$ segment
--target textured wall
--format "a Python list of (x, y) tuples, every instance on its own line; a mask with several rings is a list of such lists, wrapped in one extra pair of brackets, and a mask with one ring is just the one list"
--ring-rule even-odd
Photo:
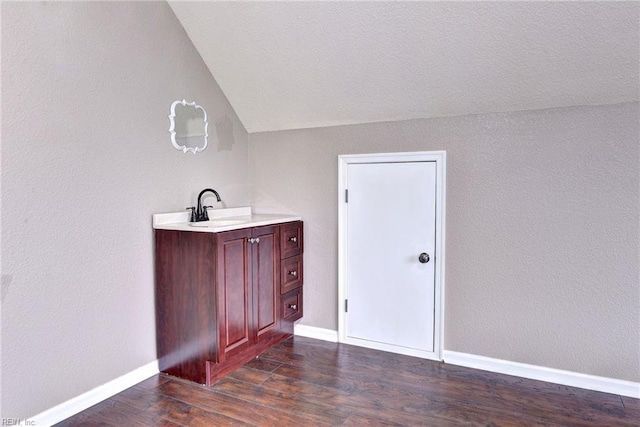
[[(29, 417), (126, 373), (156, 359), (153, 296), (153, 255), (151, 215), (158, 212), (179, 211), (194, 203), (198, 191), (210, 185), (218, 190), (228, 206), (249, 204), (247, 133), (168, 6), (162, 2), (32, 2), (2, 2), (2, 393), (2, 417)], [(199, 102), (208, 113), (212, 138), (209, 148), (196, 156), (175, 150), (170, 144), (168, 114), (172, 101), (184, 98)]]
[(264, 133), (250, 134), (250, 167), (254, 206), (266, 211), (294, 210), (305, 219), (305, 315), (302, 324), (337, 330), (337, 156), (341, 154), (433, 150), (447, 150), (446, 288), (445, 349), (633, 381), (640, 381), (639, 191), (639, 103), (628, 103), (609, 106), (581, 107)]

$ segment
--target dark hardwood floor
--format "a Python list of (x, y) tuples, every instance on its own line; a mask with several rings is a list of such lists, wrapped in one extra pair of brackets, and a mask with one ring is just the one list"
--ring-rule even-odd
[(479, 426), (640, 426), (640, 400), (481, 371), (389, 353), (298, 337), (285, 341), (209, 387), (205, 387), (163, 375), (155, 376), (62, 422), (59, 426), (208, 426), (227, 425), (276, 426), (444, 426), (472, 425)]

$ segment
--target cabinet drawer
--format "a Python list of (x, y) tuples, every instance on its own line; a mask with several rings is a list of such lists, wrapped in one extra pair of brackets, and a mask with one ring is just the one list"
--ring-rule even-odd
[(289, 257), (301, 254), (303, 251), (303, 233), (302, 222), (298, 221), (286, 224), (285, 224), (280, 227), (280, 236), (281, 242), (280, 246), (281, 252), (281, 259), (289, 258)]
[(288, 258), (281, 261), (281, 280), (280, 293), (284, 294), (302, 285), (303, 281), (303, 270), (302, 255), (298, 255), (293, 257)]
[(281, 297), (282, 305), (282, 315), (284, 320), (290, 321), (294, 321), (301, 318), (303, 314), (303, 300), (302, 287), (300, 287), (286, 294)]

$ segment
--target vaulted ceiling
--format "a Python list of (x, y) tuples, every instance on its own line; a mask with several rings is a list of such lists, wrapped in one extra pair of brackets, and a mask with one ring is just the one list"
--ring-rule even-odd
[(372, 122), (583, 105), (609, 104), (639, 100), (640, 23), (640, 3), (634, 2), (187, 2), (171, 1), (170, 5), (248, 131), (254, 132)]

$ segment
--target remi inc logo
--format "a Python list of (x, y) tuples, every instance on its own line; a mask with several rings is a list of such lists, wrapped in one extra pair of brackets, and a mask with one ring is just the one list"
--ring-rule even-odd
[(26, 419), (16, 418), (4, 418), (0, 419), (0, 425), (3, 426), (36, 426), (36, 425), (35, 421), (30, 420)]

